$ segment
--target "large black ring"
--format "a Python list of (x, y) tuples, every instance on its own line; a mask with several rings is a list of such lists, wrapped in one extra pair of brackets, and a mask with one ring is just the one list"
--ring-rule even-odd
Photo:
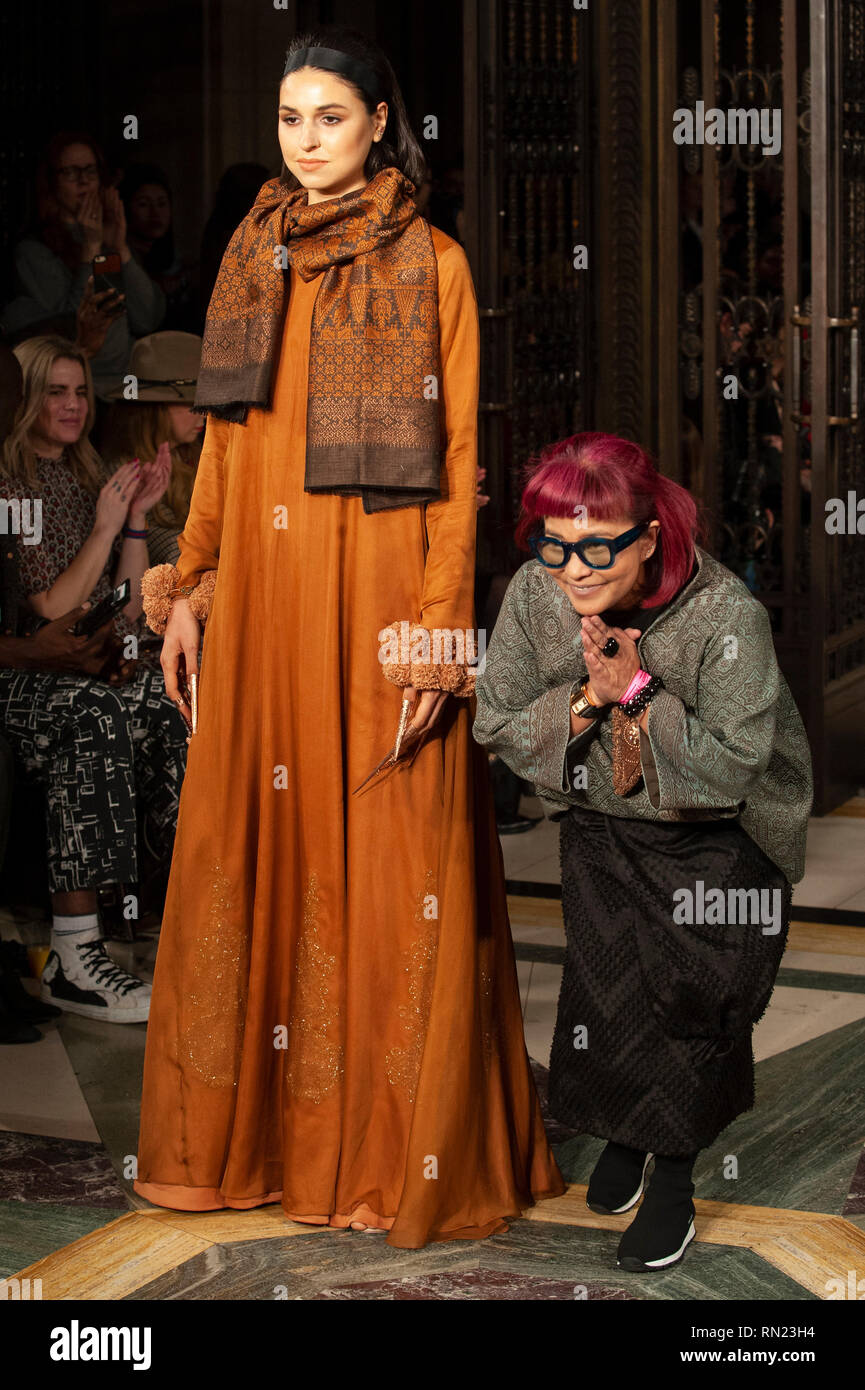
[(609, 637), (606, 641), (601, 649), (603, 655), (607, 657), (613, 657), (619, 652), (619, 642), (613, 637)]

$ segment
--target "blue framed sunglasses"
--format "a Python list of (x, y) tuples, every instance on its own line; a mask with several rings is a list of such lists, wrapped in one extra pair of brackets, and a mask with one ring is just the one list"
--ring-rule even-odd
[(529, 546), (536, 559), (544, 566), (551, 569), (563, 568), (569, 561), (572, 554), (576, 553), (583, 564), (593, 569), (606, 569), (612, 567), (618, 554), (633, 543), (648, 528), (649, 522), (645, 521), (630, 529), (616, 538), (586, 537), (576, 542), (568, 542), (556, 537), (543, 535), (529, 539)]

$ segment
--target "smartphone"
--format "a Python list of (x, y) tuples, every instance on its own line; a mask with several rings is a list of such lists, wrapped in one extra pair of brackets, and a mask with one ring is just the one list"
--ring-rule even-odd
[(106, 277), (110, 275), (119, 275), (123, 267), (119, 253), (99, 254), (93, 258), (91, 266), (95, 290), (99, 292), (109, 289), (118, 289)]
[(131, 584), (128, 577), (112, 591), (113, 592), (80, 618), (71, 629), (76, 636), (90, 636), (126, 606), (130, 600)]

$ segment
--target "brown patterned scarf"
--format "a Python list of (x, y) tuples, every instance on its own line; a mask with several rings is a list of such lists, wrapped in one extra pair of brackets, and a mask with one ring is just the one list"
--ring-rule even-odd
[(249, 406), (267, 408), (282, 335), (289, 283), (289, 263), (306, 282), (324, 270), (313, 311), (309, 362), (305, 490), (361, 495), (366, 513), (424, 502), (439, 496), (442, 443), (438, 395), (440, 378), (437, 265), (429, 227), (413, 203), (414, 185), (396, 167), (386, 167), (362, 189), (308, 206), (306, 189), (287, 192), (279, 178), (267, 181), (225, 251), (208, 312), (194, 409), (244, 424)]

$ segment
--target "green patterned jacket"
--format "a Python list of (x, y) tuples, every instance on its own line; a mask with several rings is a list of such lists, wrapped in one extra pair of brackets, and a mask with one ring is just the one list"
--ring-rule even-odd
[(642, 778), (625, 798), (612, 791), (612, 723), (606, 717), (574, 738), (570, 737), (570, 704), (585, 673), (579, 616), (550, 573), (534, 559), (525, 563), (512, 578), (487, 649), (483, 674), (478, 677), (474, 739), (500, 757), (519, 776), (534, 784), (546, 816), (557, 820), (575, 802), (617, 816), (666, 821), (738, 817), (743, 828), (794, 884), (804, 875), (807, 824), (813, 797), (810, 750), (802, 721), (777, 662), (767, 611), (732, 572), (697, 546), (698, 572), (657, 619), (650, 621), (637, 644), (643, 666), (665, 683), (651, 702), (647, 733), (640, 730)]

